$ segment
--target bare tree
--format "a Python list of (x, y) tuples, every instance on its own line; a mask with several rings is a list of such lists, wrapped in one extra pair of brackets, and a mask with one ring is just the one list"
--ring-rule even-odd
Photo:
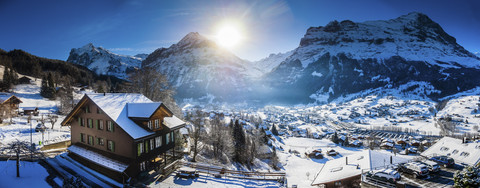
[(71, 86), (69, 79), (68, 79), (64, 81), (63, 88), (59, 90), (59, 91), (57, 94), (57, 98), (59, 98), (60, 103), (58, 106), (60, 115), (61, 114), (67, 114), (74, 108), (74, 104), (73, 89)]
[(58, 116), (54, 115), (48, 115), (47, 118), (51, 124), (51, 129), (55, 128), (54, 127), (54, 124), (57, 122), (58, 118)]
[(35, 152), (33, 148), (31, 147), (30, 143), (23, 141), (16, 140), (16, 141), (10, 143), (5, 147), (0, 150), (7, 153), (15, 153), (16, 157), (16, 163), (17, 177), (20, 177), (20, 169), (19, 171), (20, 163), (19, 165), (20, 159), (20, 155), (24, 154), (25, 155), (29, 153), (33, 153)]
[(150, 67), (144, 67), (144, 68), (137, 70), (132, 74), (130, 75), (130, 79), (132, 82), (131, 92), (139, 92), (141, 93), (150, 99), (154, 101), (162, 101), (175, 115), (179, 117), (183, 117), (183, 113), (176, 103), (173, 97), (175, 94), (175, 88), (170, 85), (167, 78), (162, 74), (155, 69)]
[(193, 144), (193, 155), (192, 162), (196, 162), (196, 157), (200, 151), (202, 148), (203, 150), (203, 146), (200, 146), (202, 137), (203, 126), (204, 124), (204, 119), (201, 111), (199, 110), (197, 110), (193, 122), (192, 129), (189, 134), (190, 134), (191, 143)]

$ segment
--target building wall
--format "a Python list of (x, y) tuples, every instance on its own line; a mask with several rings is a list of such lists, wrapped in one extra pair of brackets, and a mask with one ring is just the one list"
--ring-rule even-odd
[(331, 188), (348, 187), (360, 187), (361, 179), (361, 175), (357, 175), (359, 176), (355, 176), (343, 179), (340, 179), (336, 181), (331, 182), (324, 184), (326, 188)]
[[(75, 115), (71, 122), (71, 138), (72, 144), (76, 143), (81, 142), (80, 133), (84, 133), (84, 144), (101, 150), (110, 153), (133, 159), (135, 156), (132, 151), (133, 147), (133, 139), (111, 119), (104, 113), (100, 109), (101, 113), (97, 113), (97, 106), (93, 102), (86, 98), (86, 100), (79, 110)], [(112, 152), (107, 149), (109, 139), (115, 143), (115, 150), (116, 151)], [(107, 131), (107, 120), (114, 122), (114, 131), (112, 132)], [(103, 130), (98, 130), (96, 121), (99, 120), (103, 121)], [(93, 136), (93, 145), (88, 145), (88, 135)], [(97, 138), (104, 138), (104, 145), (99, 145), (97, 142)], [(79, 117), (83, 118), (85, 122), (85, 126), (80, 126), (79, 121)], [(88, 128), (88, 119), (92, 119), (93, 128)], [(85, 106), (89, 106), (90, 111), (89, 113), (85, 112)]]

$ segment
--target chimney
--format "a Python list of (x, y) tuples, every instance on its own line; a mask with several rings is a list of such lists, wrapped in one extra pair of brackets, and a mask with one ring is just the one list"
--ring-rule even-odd
[(348, 157), (344, 157), (346, 158), (346, 165), (348, 165)]
[(390, 164), (393, 164), (393, 156), (390, 156)]

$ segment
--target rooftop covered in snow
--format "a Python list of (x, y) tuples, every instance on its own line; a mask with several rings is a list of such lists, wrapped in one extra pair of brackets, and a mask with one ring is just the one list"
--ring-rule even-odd
[(149, 99), (142, 94), (128, 93), (109, 93), (103, 94), (85, 94), (89, 98), (97, 105), (128, 134), (134, 139), (136, 139), (150, 135), (155, 133), (154, 132), (150, 132), (137, 125), (137, 124), (128, 117), (128, 110), (127, 103), (154, 103)]
[(390, 156), (392, 159), (392, 164), (396, 164), (409, 161), (407, 159), (383, 153), (376, 151), (368, 150), (364, 150), (364, 151), (336, 159), (332, 160), (326, 162), (320, 171), (317, 175), (311, 185), (319, 185), (328, 183), (352, 177), (361, 175), (363, 169), (364, 173), (369, 170), (377, 169), (390, 166)]
[(68, 148), (69, 151), (78, 155), (90, 161), (99, 165), (107, 168), (121, 173), (125, 171), (129, 164), (125, 164), (121, 162), (117, 161), (90, 150), (80, 147), (76, 145), (73, 145)]
[(479, 164), (480, 160), (480, 142), (475, 142), (463, 143), (461, 139), (457, 139), (449, 137), (443, 137), (443, 138), (426, 150), (420, 155), (427, 157), (440, 156), (442, 155), (450, 157), (454, 159), (456, 163), (462, 163), (470, 165), (475, 165)]

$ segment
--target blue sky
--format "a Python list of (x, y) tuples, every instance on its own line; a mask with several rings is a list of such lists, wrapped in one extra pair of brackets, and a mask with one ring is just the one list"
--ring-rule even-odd
[(473, 52), (480, 52), (480, 11), (480, 1), (471, 0), (455, 1), (430, 0), (418, 1), (370, 0), (366, 1), (350, 0), (322, 1), (299, 0), (295, 1), (267, 0), (258, 1), (242, 0), (237, 1), (223, 0), (207, 1), (187, 0), (169, 1), (165, 0), (153, 1), (103, 0), (99, 1), (83, 0), (79, 1), (69, 0), (44, 0), (40, 1), (8, 0), (0, 0), (0, 16), (1, 20), (0, 35), (0, 48), (5, 50), (22, 49), (35, 55), (50, 58), (66, 60), (71, 48), (80, 47), (90, 42), (119, 54), (134, 55), (140, 53), (150, 53), (159, 47), (167, 47), (177, 42), (188, 33), (195, 31), (212, 39), (217, 31), (218, 23), (232, 21), (240, 23), (245, 40), (230, 50), (242, 59), (257, 60), (267, 56), (271, 53), (286, 52), (297, 47), (307, 28), (314, 26), (322, 26), (333, 20), (343, 20), (347, 19), (357, 22), (369, 20), (392, 19), (413, 11), (423, 12), (442, 26), (446, 32), (455, 37), (460, 45)]

